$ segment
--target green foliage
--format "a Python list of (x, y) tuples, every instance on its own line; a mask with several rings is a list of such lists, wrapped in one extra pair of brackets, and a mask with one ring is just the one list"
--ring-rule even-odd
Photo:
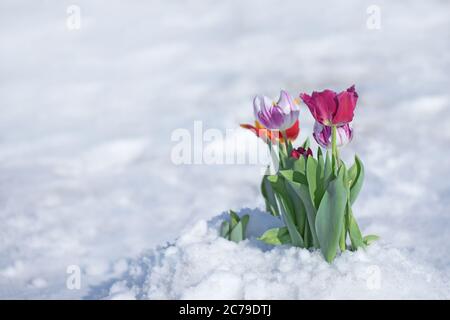
[(274, 216), (279, 216), (279, 211), (276, 199), (271, 185), (267, 175), (264, 175), (262, 179), (261, 186), (261, 192), (265, 200), (266, 210), (266, 211), (270, 213)]
[(329, 183), (324, 195), (321, 200), (317, 213), (315, 225), (317, 235), (322, 253), (327, 261), (331, 263), (336, 255), (339, 242), (344, 225), (344, 218), (347, 200), (347, 194), (343, 179), (344, 179), (344, 169), (342, 166), (339, 171), (338, 176)]
[(368, 235), (364, 237), (363, 240), (365, 244), (365, 245), (369, 245), (375, 241), (377, 241), (379, 238), (379, 236), (375, 235)]
[[(302, 156), (298, 159), (283, 159), (281, 168), (277, 174), (263, 177), (261, 189), (266, 202), (267, 211), (283, 220), (285, 227), (268, 230), (258, 239), (272, 245), (289, 244), (303, 248), (319, 248), (327, 261), (332, 262), (339, 251), (362, 249), (379, 238), (373, 235), (363, 237), (352, 211), (352, 205), (361, 191), (364, 179), (364, 167), (360, 159), (356, 155), (354, 164), (347, 170), (345, 164), (336, 157), (334, 159), (328, 152), (324, 155), (319, 147), (315, 158), (311, 156), (307, 158)], [(309, 146), (309, 139), (302, 144), (306, 150)], [(279, 157), (287, 157), (284, 153)], [(351, 244), (347, 244), (348, 238)]]
[(287, 244), (291, 244), (292, 243), (288, 229), (285, 227), (281, 227), (283, 228), (275, 228), (267, 230), (262, 236), (257, 239), (260, 240), (268, 244), (277, 245)]
[(234, 211), (230, 210), (229, 212), (230, 216), (230, 221), (223, 221), (220, 230), (220, 236), (224, 238), (237, 243), (241, 241), (246, 239), (246, 229), (249, 219), (249, 215), (244, 215), (241, 219)]
[(355, 162), (352, 167), (348, 170), (349, 179), (350, 193), (350, 201), (352, 205), (355, 201), (362, 187), (364, 179), (364, 167), (360, 159), (356, 156), (355, 157)]

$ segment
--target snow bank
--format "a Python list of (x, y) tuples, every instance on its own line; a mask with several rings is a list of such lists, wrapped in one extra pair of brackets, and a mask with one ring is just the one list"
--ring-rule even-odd
[(125, 275), (110, 285), (106, 298), (111, 299), (299, 299), (437, 299), (450, 297), (450, 290), (448, 284), (437, 271), (430, 267), (417, 262), (410, 253), (392, 247), (382, 242), (371, 246), (366, 250), (347, 252), (340, 256), (330, 265), (325, 262), (318, 251), (313, 252), (288, 246), (272, 247), (259, 242), (256, 237), (267, 228), (279, 225), (279, 220), (261, 211), (244, 209), (239, 214), (250, 214), (249, 239), (238, 244), (220, 238), (217, 231), (220, 223), (227, 215), (223, 214), (208, 222), (202, 220), (189, 228), (174, 243), (150, 252), (131, 262)]

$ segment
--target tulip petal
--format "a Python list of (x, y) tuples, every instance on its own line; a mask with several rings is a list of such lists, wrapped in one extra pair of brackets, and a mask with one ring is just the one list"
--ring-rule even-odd
[(264, 141), (272, 140), (275, 141), (274, 137), (273, 136), (273, 132), (270, 131), (266, 128), (260, 125), (259, 122), (256, 122), (256, 126), (255, 126), (248, 124), (240, 124), (240, 127), (247, 129), (253, 132), (256, 136), (260, 138)]
[(266, 96), (256, 95), (253, 101), (254, 111), (255, 118), (257, 119), (259, 113), (262, 112), (266, 114), (267, 114), (268, 110), (272, 105), (272, 103), (269, 98), (265, 97)]
[(338, 125), (342, 125), (351, 122), (353, 119), (355, 106), (356, 107), (358, 96), (355, 90), (355, 86), (354, 85), (342, 92), (337, 95), (338, 107), (333, 117), (333, 124)]
[(300, 95), (301, 99), (305, 102), (316, 121), (320, 122), (322, 124), (327, 125), (331, 124), (333, 114), (335, 113), (337, 108), (336, 93), (333, 91), (328, 89), (321, 92), (313, 92), (312, 96), (305, 94)]
[(312, 96), (315, 106), (315, 112), (317, 117), (316, 120), (325, 125), (330, 124), (332, 120), (333, 115), (336, 111), (337, 107), (336, 98), (336, 92), (327, 89), (321, 92), (313, 92)]
[(305, 93), (301, 93), (300, 96), (300, 97), (307, 106), (309, 109), (314, 118), (317, 120), (316, 117), (315, 108), (315, 104), (311, 96)]
[(337, 144), (340, 147), (342, 147), (346, 145), (352, 141), (353, 137), (353, 130), (348, 123), (344, 125), (337, 128), (338, 139)]
[(293, 111), (295, 111), (299, 109), (298, 105), (293, 101), (291, 97), (286, 91), (282, 90), (281, 89), (280, 96), (280, 97), (277, 103), (278, 106), (282, 109), (285, 114), (289, 114)]
[(321, 147), (326, 148), (330, 148), (331, 146), (331, 127), (325, 126), (320, 123), (317, 120), (314, 125), (313, 134), (313, 136), (316, 141)]
[(289, 140), (293, 141), (294, 140), (298, 137), (300, 131), (299, 124), (299, 120), (297, 119), (294, 124), (289, 128), (286, 130), (286, 134), (288, 139)]

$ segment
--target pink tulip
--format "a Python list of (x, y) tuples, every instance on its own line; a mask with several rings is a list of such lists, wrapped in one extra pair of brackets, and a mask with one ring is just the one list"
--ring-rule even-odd
[[(321, 147), (326, 148), (330, 148), (332, 143), (332, 127), (325, 126), (316, 121), (314, 125), (313, 136), (316, 141)], [(338, 127), (337, 126), (336, 143), (338, 147), (343, 147), (351, 141), (353, 137), (353, 130), (348, 123)]]
[(326, 126), (333, 126), (331, 125), (341, 126), (350, 122), (353, 120), (354, 112), (357, 103), (358, 95), (355, 90), (355, 86), (353, 85), (345, 91), (338, 93), (328, 89), (321, 92), (314, 91), (311, 96), (304, 93), (300, 94), (301, 99), (305, 102), (316, 121)]
[(282, 90), (278, 102), (275, 102), (264, 96), (259, 95), (255, 97), (253, 102), (254, 106), (255, 119), (268, 129), (284, 131), (293, 126), (297, 120), (299, 115), (299, 106), (297, 102), (292, 99), (286, 91)]

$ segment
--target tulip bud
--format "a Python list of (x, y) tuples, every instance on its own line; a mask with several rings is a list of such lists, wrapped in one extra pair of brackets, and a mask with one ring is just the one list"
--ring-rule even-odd
[[(321, 147), (326, 148), (331, 148), (332, 140), (332, 127), (323, 125), (316, 121), (314, 125), (314, 129), (313, 136), (316, 141)], [(338, 147), (343, 147), (351, 141), (353, 137), (353, 130), (348, 123), (341, 126), (337, 127), (336, 143)]]
[(292, 150), (290, 156), (293, 158), (298, 159), (302, 156), (304, 156), (306, 158), (309, 156), (313, 156), (312, 150), (310, 148), (306, 149), (302, 147), (298, 147), (300, 148), (294, 149)]

